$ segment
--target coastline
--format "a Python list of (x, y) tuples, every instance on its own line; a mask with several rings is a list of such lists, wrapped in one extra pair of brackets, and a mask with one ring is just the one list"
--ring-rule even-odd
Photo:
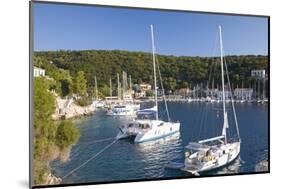
[(78, 118), (84, 116), (88, 116), (93, 114), (94, 110), (95, 110), (93, 106), (90, 105), (86, 106), (80, 106), (75, 103), (72, 97), (67, 97), (69, 98), (64, 99), (60, 97), (56, 97), (56, 106), (55, 113), (52, 115), (52, 119), (56, 121), (58, 120), (62, 120)]

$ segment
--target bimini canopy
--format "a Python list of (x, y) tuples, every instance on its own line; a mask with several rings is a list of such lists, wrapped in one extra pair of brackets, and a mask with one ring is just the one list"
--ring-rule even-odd
[(144, 115), (157, 113), (157, 108), (155, 105), (154, 107), (140, 110), (136, 113)]
[(185, 148), (190, 150), (201, 151), (205, 151), (209, 150), (210, 147), (206, 145), (200, 144), (201, 143), (190, 142)]
[(202, 144), (205, 143), (213, 141), (222, 141), (220, 140), (226, 137), (222, 135), (223, 136), (219, 136), (207, 139), (199, 141), (198, 143)]

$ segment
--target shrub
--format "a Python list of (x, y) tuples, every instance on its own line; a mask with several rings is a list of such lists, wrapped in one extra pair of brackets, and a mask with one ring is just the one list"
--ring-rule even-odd
[(80, 135), (78, 129), (73, 126), (72, 122), (68, 121), (62, 121), (59, 125), (57, 129), (56, 136), (56, 145), (62, 150), (68, 147), (74, 143), (76, 143), (79, 138)]

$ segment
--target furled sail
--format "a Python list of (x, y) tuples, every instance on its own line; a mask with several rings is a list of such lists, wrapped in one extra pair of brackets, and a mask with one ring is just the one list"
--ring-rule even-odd
[(140, 114), (150, 114), (157, 113), (157, 108), (155, 105), (154, 107), (140, 110), (136, 113)]
[(224, 121), (222, 133), (223, 136), (226, 136), (226, 130), (229, 126), (227, 112), (225, 112), (224, 115)]

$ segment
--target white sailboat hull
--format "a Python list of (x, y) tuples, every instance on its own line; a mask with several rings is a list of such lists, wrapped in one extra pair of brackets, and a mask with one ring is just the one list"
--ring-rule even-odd
[(163, 138), (170, 136), (179, 132), (180, 127), (180, 123), (164, 122), (164, 125), (160, 127), (162, 128), (152, 129), (150, 130), (145, 133), (138, 133), (134, 141), (135, 143), (139, 143), (149, 141), (155, 140)]
[(179, 132), (180, 128), (180, 123), (167, 122), (154, 120), (142, 120), (141, 123), (151, 125), (151, 127), (147, 129), (142, 129), (137, 126), (131, 127), (132, 128), (127, 127), (121, 128), (116, 138), (121, 139), (131, 137), (135, 137), (134, 140), (135, 143), (139, 143), (151, 141), (161, 139), (170, 136)]
[(108, 111), (107, 114), (109, 116), (122, 116), (120, 117), (125, 116), (131, 116), (135, 117), (137, 115), (135, 111), (117, 112), (119, 113)]
[[(233, 142), (235, 143), (230, 143), (223, 145), (217, 149), (219, 155), (215, 156), (217, 157), (210, 158), (210, 160), (208, 160), (198, 164), (198, 161), (197, 163), (191, 162), (193, 161), (189, 158), (186, 158), (185, 161), (184, 168), (180, 169), (183, 171), (186, 171), (192, 174), (196, 174), (212, 170), (228, 165), (236, 159), (240, 153), (240, 142)], [(195, 155), (197, 154), (192, 154)]]
[(112, 109), (107, 112), (107, 115), (112, 116), (131, 116), (135, 117), (137, 115), (137, 111), (140, 109), (140, 105), (138, 104), (125, 104), (127, 105), (116, 106), (112, 108)]
[[(222, 37), (221, 26), (219, 26), (220, 46), (221, 79), (222, 83), (222, 99), (221, 97), (223, 108), (223, 125), (222, 132), (221, 136), (217, 136), (212, 138), (205, 139), (198, 142), (190, 142), (186, 147), (187, 151), (185, 153), (185, 161), (183, 165), (177, 163), (173, 163), (168, 167), (176, 168), (181, 166), (184, 168), (179, 168), (180, 170), (188, 172), (195, 175), (199, 175), (199, 173), (216, 169), (227, 165), (233, 161), (239, 156), (240, 152), (240, 137), (236, 115), (235, 106), (234, 108), (232, 93), (230, 93), (230, 99), (226, 99), (225, 92), (224, 77), (224, 64), (225, 64), (228, 83), (230, 83), (226, 64), (224, 63)], [(227, 130), (229, 127), (228, 119), (228, 115), (226, 109), (226, 103), (231, 103), (236, 127), (238, 142), (228, 142)], [(229, 85), (230, 90), (231, 92), (231, 88)]]
[[(154, 42), (153, 25), (151, 25), (151, 31), (153, 62), (153, 66), (154, 86), (154, 90), (155, 104), (154, 108), (144, 109), (138, 112), (141, 114), (145, 114), (147, 115), (151, 114), (155, 114), (155, 120), (148, 119), (140, 120), (141, 119), (132, 121), (134, 122), (129, 123), (125, 126), (121, 127), (119, 132), (116, 138), (119, 139), (126, 138), (131, 136), (135, 137), (134, 140), (135, 143), (139, 143), (156, 140), (168, 137), (179, 132), (180, 128), (180, 123), (168, 122), (163, 121), (158, 119), (158, 108), (157, 89), (156, 66), (156, 61), (155, 55)], [(165, 98), (164, 98), (166, 110), (168, 118), (168, 120), (170, 120), (167, 106)], [(160, 70), (159, 71), (158, 69), (160, 77)], [(160, 79), (161, 81), (161, 76)]]

